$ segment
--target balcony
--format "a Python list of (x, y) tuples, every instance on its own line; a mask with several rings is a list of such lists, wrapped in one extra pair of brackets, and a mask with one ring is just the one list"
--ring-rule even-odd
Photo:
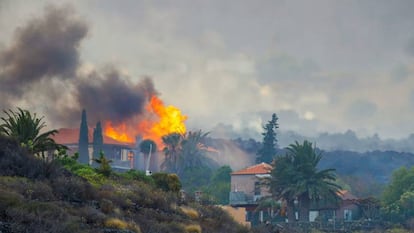
[(230, 192), (229, 201), (231, 206), (242, 206), (257, 205), (257, 201), (261, 198), (258, 198), (258, 195), (252, 196), (254, 195), (247, 195), (246, 193), (238, 191), (234, 191), (236, 192)]

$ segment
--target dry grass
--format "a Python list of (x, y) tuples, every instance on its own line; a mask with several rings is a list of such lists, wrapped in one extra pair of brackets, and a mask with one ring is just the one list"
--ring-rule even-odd
[(192, 224), (193, 225), (189, 225), (185, 226), (185, 229), (187, 233), (201, 233), (202, 231), (200, 225)]
[(194, 219), (198, 219), (199, 217), (199, 212), (198, 214), (197, 210), (194, 209), (189, 207), (183, 207), (185, 206), (181, 207), (181, 209), (189, 218)]
[(126, 230), (127, 229), (132, 231), (136, 233), (141, 233), (140, 227), (136, 224), (133, 222), (127, 222), (123, 220), (116, 218), (109, 218), (104, 222), (104, 226), (109, 228), (113, 228), (122, 230)]

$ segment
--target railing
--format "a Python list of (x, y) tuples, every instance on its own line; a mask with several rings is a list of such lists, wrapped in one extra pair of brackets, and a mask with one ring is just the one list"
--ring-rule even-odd
[(229, 199), (230, 205), (234, 206), (238, 206), (249, 205), (257, 204), (257, 200), (255, 200), (254, 196), (250, 196), (243, 192), (238, 191), (236, 192), (230, 192), (230, 196)]
[(361, 220), (357, 221), (348, 221), (338, 220), (334, 221), (308, 222), (299, 222), (287, 223), (281, 222), (273, 223), (272, 225), (279, 230), (283, 232), (310, 232), (313, 228), (325, 232), (346, 232), (363, 231), (363, 232), (374, 229), (380, 223), (376, 221)]

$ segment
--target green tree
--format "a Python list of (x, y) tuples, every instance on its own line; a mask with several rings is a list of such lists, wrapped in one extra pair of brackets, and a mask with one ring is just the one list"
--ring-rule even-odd
[(184, 135), (184, 137), (181, 143), (181, 147), (182, 151), (181, 155), (178, 160), (179, 164), (179, 170), (191, 167), (200, 167), (205, 165), (206, 160), (205, 155), (207, 148), (204, 143), (205, 139), (209, 133), (204, 133), (200, 130), (194, 132), (190, 131)]
[(165, 158), (162, 164), (161, 163), (161, 168), (166, 171), (176, 173), (178, 172), (178, 158), (181, 153), (181, 147), (182, 135), (178, 133), (172, 133), (162, 137), (162, 140), (165, 146), (163, 149), (163, 152), (165, 156)]
[(93, 158), (98, 158), (101, 151), (102, 151), (103, 145), (103, 137), (101, 123), (102, 122), (98, 121), (94, 130), (93, 135)]
[(66, 147), (57, 143), (50, 137), (58, 133), (57, 129), (44, 132), (40, 132), (47, 126), (43, 120), (43, 117), (38, 118), (36, 113), (32, 114), (27, 110), (22, 109), (18, 107), (17, 111), (8, 110), (3, 112), (7, 115), (5, 117), (1, 117), (2, 123), (0, 126), (0, 134), (2, 134), (13, 138), (19, 142), (21, 146), (27, 148), (28, 151), (33, 154), (41, 154), (44, 158), (44, 154), (46, 151), (55, 150), (66, 149)]
[(211, 175), (210, 183), (208, 186), (208, 193), (215, 199), (218, 204), (222, 204), (225, 205), (229, 203), (229, 194), (231, 190), (231, 177), (232, 169), (228, 166), (222, 166), (213, 172), (212, 177)]
[(262, 133), (263, 137), (262, 147), (258, 150), (257, 155), (256, 162), (259, 163), (263, 162), (270, 163), (271, 163), (273, 159), (277, 152), (277, 144), (276, 131), (278, 128), (278, 124), (277, 122), (278, 118), (277, 116), (274, 112), (272, 115), (272, 119), (264, 126), (263, 125), (264, 132)]
[(81, 122), (80, 127), (79, 140), (78, 144), (79, 156), (79, 162), (85, 164), (89, 164), (90, 161), (89, 156), (89, 151), (88, 146), (89, 148), (88, 130), (87, 117), (85, 108), (84, 110), (83, 108)]
[(402, 167), (394, 171), (390, 183), (385, 188), (381, 199), (382, 201), (384, 218), (393, 222), (403, 223), (410, 218), (414, 218), (414, 210), (413, 212), (414, 204), (414, 166), (409, 169)]
[(110, 165), (111, 162), (112, 164), (112, 160), (108, 160), (105, 156), (103, 152), (101, 150), (99, 158), (95, 158), (92, 160), (98, 164), (97, 172), (107, 177), (112, 173), (112, 169)]
[(304, 140), (303, 144), (296, 143), (290, 145), (287, 149), (286, 155), (277, 157), (275, 162), (275, 166), (271, 173), (270, 187), (273, 195), (278, 199), (284, 199), (287, 204), (288, 218), (290, 222), (294, 220), (294, 204), (296, 199), (298, 201), (299, 211), (299, 221), (309, 221), (309, 208), (312, 201), (317, 203), (322, 200), (327, 201), (337, 201), (337, 192), (341, 189), (339, 185), (335, 183), (336, 177), (333, 169), (318, 170), (317, 166), (323, 156), (317, 152), (310, 142)]

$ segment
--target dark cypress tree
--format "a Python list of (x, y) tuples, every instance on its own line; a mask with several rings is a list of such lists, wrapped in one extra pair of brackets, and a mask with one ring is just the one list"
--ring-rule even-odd
[(264, 127), (263, 125), (264, 132), (262, 133), (263, 137), (263, 141), (260, 149), (258, 150), (257, 155), (256, 162), (259, 163), (263, 162), (270, 163), (271, 163), (273, 159), (277, 152), (277, 146), (276, 129), (278, 128), (278, 124), (277, 122), (278, 118), (276, 114), (274, 113), (272, 114), (272, 118)]
[(101, 123), (99, 120), (98, 123), (97, 123), (93, 133), (93, 158), (96, 159), (100, 157), (100, 153), (102, 149), (103, 145), (103, 139)]
[(80, 126), (80, 130), (78, 147), (79, 153), (79, 162), (85, 164), (89, 164), (89, 154), (88, 147), (89, 143), (88, 138), (88, 129), (86, 112), (84, 109), (82, 112), (82, 118)]

